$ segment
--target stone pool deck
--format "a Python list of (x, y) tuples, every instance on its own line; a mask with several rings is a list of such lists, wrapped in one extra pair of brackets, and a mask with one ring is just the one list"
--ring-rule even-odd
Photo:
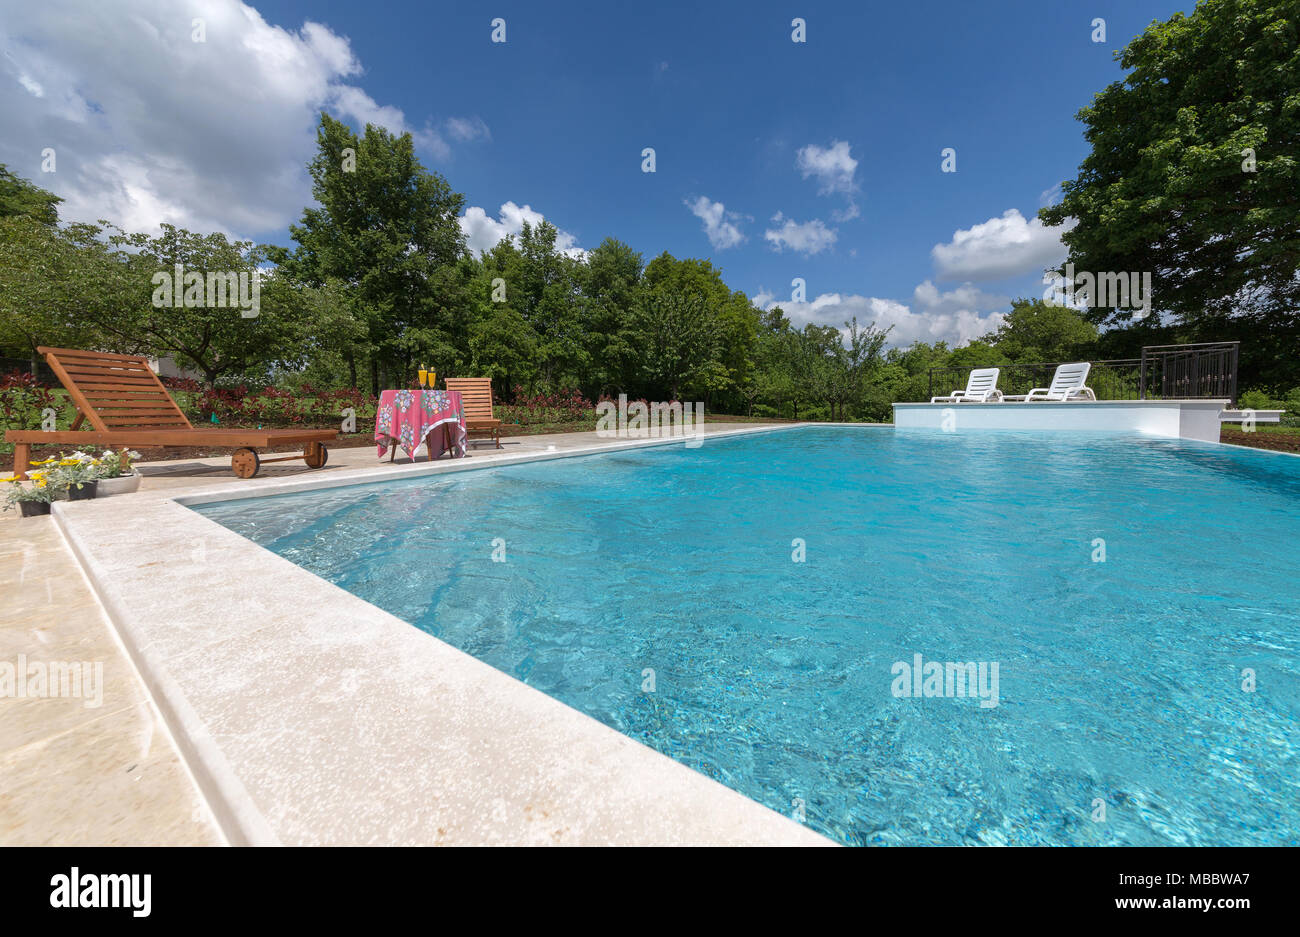
[(54, 521), (45, 517), (0, 523), (0, 660), (15, 664), (21, 654), (26, 661), (100, 664), (103, 682), (96, 687), (99, 704), (84, 698), (0, 697), (0, 845), (207, 845), (225, 842), (157, 710)]
[[(501, 844), (828, 844), (822, 837), (451, 647), (226, 530), (178, 503), (428, 474), (650, 444), (584, 433), (510, 438), (502, 451), (477, 446), (466, 461), (379, 463), (372, 448), (331, 450), (329, 465), (316, 471), (294, 462), (270, 464), (257, 479), (241, 481), (229, 474), (228, 458), (145, 464), (139, 493), (57, 506), (55, 518), (0, 521), (0, 552), (7, 553), (4, 614), (0, 619), (0, 658), (103, 659), (104, 706), (88, 711), (80, 700), (0, 699), (0, 843)], [(705, 426), (708, 436), (787, 428), (726, 423)]]

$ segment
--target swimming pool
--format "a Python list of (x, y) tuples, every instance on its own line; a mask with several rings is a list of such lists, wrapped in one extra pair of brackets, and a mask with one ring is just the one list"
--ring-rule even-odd
[[(839, 841), (851, 844), (1279, 844), (1300, 842), (1300, 596), (1294, 545), (1300, 525), (1300, 459), (1175, 440), (1063, 434), (896, 432), (887, 429), (802, 428), (707, 442), (696, 450), (674, 445), (200, 506), (198, 511), (323, 577), (620, 731)], [(923, 661), (997, 664), (997, 697), (900, 696), (899, 665)]]

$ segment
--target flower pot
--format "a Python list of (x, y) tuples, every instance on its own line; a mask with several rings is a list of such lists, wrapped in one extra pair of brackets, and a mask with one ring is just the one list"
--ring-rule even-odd
[(133, 470), (130, 474), (109, 478), (100, 478), (97, 483), (98, 488), (96, 497), (104, 497), (119, 494), (133, 493), (140, 487), (141, 475)]
[(38, 501), (20, 501), (19, 504), (21, 516), (26, 517), (45, 515), (50, 514), (50, 503)]
[(89, 500), (96, 497), (98, 485), (98, 480), (83, 483), (80, 487), (75, 486), (70, 486), (68, 490), (68, 500), (72, 501), (81, 500)]

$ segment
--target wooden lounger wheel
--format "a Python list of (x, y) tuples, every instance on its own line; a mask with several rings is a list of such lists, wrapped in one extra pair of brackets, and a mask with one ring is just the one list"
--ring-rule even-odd
[(240, 448), (232, 455), (231, 464), (232, 471), (239, 477), (246, 479), (254, 477), (260, 469), (261, 461), (255, 450), (248, 448)]
[(323, 443), (310, 443), (306, 448), (304, 455), (304, 460), (310, 468), (321, 468), (326, 465), (328, 458), (328, 449)]

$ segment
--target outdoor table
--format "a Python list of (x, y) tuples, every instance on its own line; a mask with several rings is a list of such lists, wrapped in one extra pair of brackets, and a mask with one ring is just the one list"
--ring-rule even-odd
[(444, 452), (451, 452), (454, 457), (463, 457), (467, 450), (467, 435), (460, 392), (431, 389), (407, 390), (382, 390), (378, 402), (374, 437), (380, 458), (389, 450), (391, 462), (398, 446), (412, 459), (421, 442), (427, 442), (430, 460), (441, 457)]

